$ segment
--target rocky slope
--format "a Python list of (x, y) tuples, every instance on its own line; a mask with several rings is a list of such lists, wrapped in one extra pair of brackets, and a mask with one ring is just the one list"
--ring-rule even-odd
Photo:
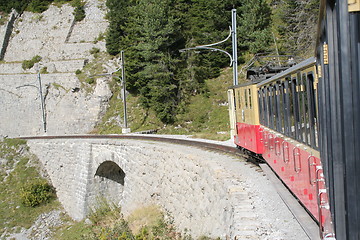
[[(80, 82), (75, 73), (78, 69), (82, 69), (86, 64), (94, 59), (94, 55), (90, 53), (92, 49), (98, 49), (105, 52), (105, 42), (99, 38), (106, 30), (108, 23), (104, 18), (106, 11), (105, 2), (100, 0), (87, 0), (85, 6), (86, 18), (80, 22), (74, 22), (73, 8), (67, 4), (60, 7), (52, 6), (42, 14), (26, 12), (16, 18), (8, 45), (3, 60), (0, 65), (0, 135), (16, 136), (45, 134), (44, 129), (37, 70), (42, 68), (44, 74), (40, 75), (42, 86), (42, 94), (44, 98), (44, 109), (47, 134), (73, 134), (90, 132), (106, 110), (107, 103), (112, 94), (108, 86), (109, 77), (99, 78), (91, 87), (86, 83)], [(42, 57), (41, 62), (30, 69), (24, 70), (22, 66), (22, 61), (31, 59), (37, 55)], [(0, 33), (0, 40), (3, 41), (6, 30), (3, 24)], [(107, 70), (111, 71), (108, 66)]]

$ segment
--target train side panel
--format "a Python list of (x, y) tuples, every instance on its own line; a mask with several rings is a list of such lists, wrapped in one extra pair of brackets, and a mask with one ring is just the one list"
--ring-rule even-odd
[(317, 197), (317, 192), (318, 182), (316, 181), (319, 177), (318, 167), (321, 165), (318, 151), (309, 151), (309, 148), (301, 144), (283, 136), (269, 129), (264, 128), (263, 132), (265, 149), (263, 155), (263, 157), (270, 166), (288, 187), (297, 197), (301, 202), (311, 213), (318, 221), (320, 221)]
[(258, 154), (262, 154), (263, 152), (263, 144), (261, 130), (261, 126), (259, 125), (253, 125), (244, 123), (240, 123), (238, 122), (236, 126), (237, 126), (237, 133), (234, 140), (236, 145), (240, 146), (253, 152)]
[(328, 205), (328, 199), (319, 151), (318, 132), (318, 120), (317, 87), (318, 81), (315, 58), (310, 58), (295, 66), (279, 74), (268, 80), (258, 84), (258, 90), (260, 117), (261, 126), (264, 126), (263, 135), (263, 140), (265, 148), (263, 157), (291, 191), (295, 194), (300, 201), (319, 223), (320, 229), (324, 236), (328, 235), (332, 236), (331, 217)]

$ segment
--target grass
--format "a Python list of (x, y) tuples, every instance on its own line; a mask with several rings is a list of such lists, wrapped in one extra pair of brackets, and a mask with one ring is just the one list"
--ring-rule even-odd
[[(124, 107), (123, 102), (121, 99), (121, 89), (119, 85), (119, 81), (117, 79), (113, 78), (110, 84), (110, 88), (113, 94), (113, 95), (109, 102), (109, 107), (106, 112), (101, 121), (96, 127), (92, 133), (99, 134), (120, 134), (122, 131), (122, 125), (124, 117)], [(127, 116), (128, 122), (132, 132), (143, 131), (153, 129), (157, 129), (161, 127), (162, 123), (155, 117), (155, 113), (149, 110), (142, 108), (139, 102), (139, 97), (131, 95), (127, 95)]]
[(22, 67), (24, 70), (29, 69), (31, 69), (35, 64), (36, 63), (40, 62), (42, 58), (40, 57), (42, 56), (37, 55), (32, 58), (33, 59), (28, 60), (24, 60), (22, 63)]
[[(112, 239), (131, 240), (152, 240), (156, 239), (161, 240), (190, 240), (194, 239), (190, 235), (178, 233), (173, 225), (170, 217), (165, 217), (165, 215), (158, 206), (153, 205), (142, 207), (137, 209), (126, 218), (122, 214), (120, 208), (110, 204), (103, 200), (99, 201), (98, 208), (91, 213), (89, 217), (91, 223), (86, 224), (85, 221), (77, 222), (70, 222), (58, 229), (53, 239), (57, 240), (78, 239), (97, 239), (108, 240)], [(199, 240), (213, 240), (213, 238), (204, 237), (200, 237)]]
[(108, 62), (112, 57), (108, 54), (104, 52), (96, 52), (96, 58), (92, 61), (87, 64), (86, 65), (83, 69), (79, 69), (75, 72), (81, 84), (81, 88), (85, 89), (86, 92), (89, 93), (93, 92), (94, 88), (96, 84), (96, 79), (102, 76), (96, 76), (104, 73), (105, 68), (103, 67), (103, 63)]
[(1, 13), (3, 14), (0, 14), (1, 18), (0, 19), (0, 26), (3, 25), (4, 25), (8, 22), (9, 14), (5, 13)]
[(141, 232), (142, 228), (146, 226), (147, 227), (152, 228), (156, 226), (160, 221), (163, 221), (163, 217), (164, 217), (161, 211), (158, 206), (154, 205), (150, 205), (145, 207), (139, 208), (134, 211), (128, 216), (127, 221), (128, 219), (130, 229), (136, 234), (142, 233)]
[(59, 202), (54, 200), (47, 204), (43, 204), (36, 207), (27, 207), (22, 204), (21, 197), (21, 189), (30, 182), (42, 179), (38, 172), (37, 161), (34, 155), (26, 154), (27, 150), (26, 142), (22, 140), (10, 139), (6, 139), (0, 142), (0, 159), (6, 159), (5, 167), (2, 163), (1, 167), (0, 202), (0, 236), (6, 231), (9, 233), (21, 228), (29, 228), (41, 213), (47, 212), (60, 207)]
[(174, 126), (169, 126), (159, 131), (159, 133), (170, 134), (187, 134), (192, 135), (195, 137), (217, 140), (229, 140), (229, 118), (227, 102), (227, 88), (232, 85), (232, 72), (230, 68), (226, 68), (218, 78), (206, 80), (206, 86), (208, 90), (206, 93), (194, 96), (190, 99), (190, 103), (187, 107), (184, 113), (178, 115), (177, 120)]
[[(139, 102), (139, 97), (131, 95), (127, 95), (127, 109), (128, 123), (132, 132), (137, 132), (157, 129), (159, 134), (177, 134), (192, 135), (195, 137), (212, 139), (217, 140), (229, 140), (229, 122), (227, 100), (227, 88), (232, 85), (232, 70), (229, 68), (223, 71), (220, 77), (206, 81), (208, 91), (206, 93), (194, 96), (190, 100), (190, 104), (186, 106), (186, 110), (182, 113), (177, 115), (177, 121), (171, 125), (165, 125), (157, 119), (154, 112), (143, 108)], [(95, 134), (120, 134), (123, 121), (123, 103), (120, 97), (120, 90), (119, 83), (113, 79), (110, 87), (114, 96), (110, 100), (108, 109), (101, 121), (92, 132)]]
[(55, 89), (59, 90), (62, 89), (66, 92), (70, 91), (68, 90), (70, 89), (67, 89), (63, 86), (62, 85), (55, 82), (53, 82), (52, 85)]

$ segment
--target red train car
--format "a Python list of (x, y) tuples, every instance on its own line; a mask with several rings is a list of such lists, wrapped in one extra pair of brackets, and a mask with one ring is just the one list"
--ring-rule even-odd
[(317, 137), (318, 122), (317, 109), (317, 84), (318, 80), (315, 58), (310, 58), (264, 81), (231, 87), (228, 91), (230, 122), (232, 135), (237, 146), (262, 156), (267, 163), (318, 222), (323, 236), (334, 236), (329, 208), (328, 199), (322, 168)]

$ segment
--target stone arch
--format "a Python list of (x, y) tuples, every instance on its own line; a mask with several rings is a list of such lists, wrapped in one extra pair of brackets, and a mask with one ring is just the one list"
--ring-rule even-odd
[(100, 164), (97, 169), (94, 176), (92, 191), (92, 195), (95, 197), (99, 197), (103, 198), (112, 203), (119, 204), (123, 198), (123, 194), (125, 183), (125, 178), (126, 174), (119, 166), (119, 165), (112, 161), (105, 161)]

